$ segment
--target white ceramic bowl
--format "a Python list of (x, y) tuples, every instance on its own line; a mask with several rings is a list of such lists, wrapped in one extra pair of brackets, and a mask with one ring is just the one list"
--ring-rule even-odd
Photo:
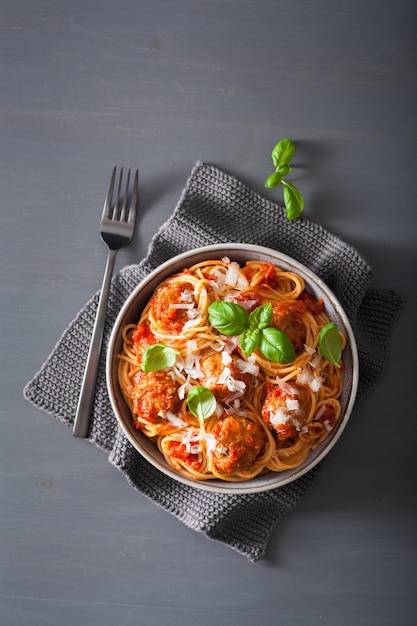
[[(174, 257), (161, 265), (147, 276), (133, 291), (124, 304), (120, 311), (113, 328), (108, 349), (106, 369), (108, 392), (113, 409), (119, 423), (127, 438), (139, 453), (160, 471), (178, 481), (199, 489), (232, 494), (245, 494), (265, 491), (277, 488), (296, 480), (317, 465), (329, 452), (340, 437), (349, 419), (356, 397), (359, 371), (357, 350), (354, 336), (348, 319), (340, 303), (325, 283), (307, 268), (288, 256), (264, 247), (235, 243), (208, 246), (192, 250)], [(186, 478), (170, 467), (156, 447), (146, 436), (134, 428), (131, 413), (124, 400), (117, 381), (118, 355), (122, 348), (122, 328), (129, 323), (137, 323), (143, 308), (160, 282), (169, 276), (206, 259), (216, 259), (226, 256), (242, 265), (248, 260), (254, 259), (272, 263), (302, 276), (310, 293), (317, 298), (323, 298), (326, 312), (331, 320), (335, 322), (348, 339), (343, 355), (345, 370), (344, 390), (341, 399), (342, 413), (337, 425), (322, 445), (312, 452), (304, 463), (297, 468), (278, 473), (272, 472), (240, 483), (211, 480), (198, 482)]]

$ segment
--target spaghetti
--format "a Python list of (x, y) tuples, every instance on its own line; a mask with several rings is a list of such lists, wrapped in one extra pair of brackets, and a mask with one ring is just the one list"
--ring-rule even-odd
[[(319, 350), (319, 332), (329, 321), (322, 300), (318, 301), (307, 292), (302, 276), (269, 263), (251, 260), (242, 267), (228, 258), (201, 262), (164, 280), (157, 288), (144, 309), (137, 324), (127, 324), (123, 330), (123, 349), (119, 357), (118, 379), (124, 398), (130, 409), (135, 427), (153, 440), (169, 465), (188, 478), (198, 480), (217, 479), (234, 482), (247, 480), (269, 471), (279, 472), (298, 467), (308, 456), (335, 428), (341, 413), (340, 397), (343, 389), (343, 364), (332, 364)], [(242, 349), (239, 336), (221, 334), (211, 323), (209, 307), (217, 301), (237, 304), (250, 314), (266, 303), (273, 308), (269, 326), (283, 332), (295, 348), (292, 362), (284, 363), (269, 359), (257, 348), (247, 356)], [(211, 390), (216, 400), (216, 410), (206, 419), (197, 419), (187, 404), (187, 393), (196, 386)], [(175, 364), (153, 371), (144, 371), (143, 360), (146, 350), (155, 345), (168, 346), (176, 351)], [(342, 347), (347, 343), (344, 335), (339, 331)]]

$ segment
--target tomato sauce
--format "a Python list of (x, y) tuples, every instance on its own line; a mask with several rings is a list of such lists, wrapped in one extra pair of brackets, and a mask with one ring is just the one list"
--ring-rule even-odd
[(133, 347), (140, 351), (144, 350), (151, 345), (156, 344), (156, 339), (148, 325), (144, 323), (139, 323), (136, 327), (132, 332), (131, 337)]
[(196, 471), (200, 468), (202, 462), (198, 459), (198, 455), (192, 453), (188, 451), (185, 444), (180, 442), (172, 441), (169, 445), (169, 451), (171, 456), (178, 459), (185, 461), (190, 467)]
[(271, 263), (269, 263), (262, 267), (262, 269), (265, 268), (265, 273), (264, 282), (265, 286), (271, 287), (272, 289), (276, 288), (278, 283), (277, 279), (275, 266)]

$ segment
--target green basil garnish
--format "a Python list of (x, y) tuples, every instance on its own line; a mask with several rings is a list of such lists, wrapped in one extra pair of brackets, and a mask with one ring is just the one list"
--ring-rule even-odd
[(342, 354), (342, 350), (343, 346), (337, 325), (331, 322), (324, 326), (319, 333), (319, 345), (320, 351), (324, 358), (337, 367), (340, 367), (340, 363)]
[(241, 306), (235, 303), (219, 301), (215, 301), (208, 308), (210, 324), (223, 334), (227, 336), (241, 335), (248, 325), (249, 313)]
[(275, 172), (266, 178), (265, 183), (265, 187), (268, 188), (272, 188), (276, 187), (280, 185), (283, 177), (281, 173), (277, 172)]
[(289, 363), (295, 360), (295, 348), (291, 341), (284, 331), (274, 328), (266, 328), (261, 331), (259, 342), (259, 349), (269, 360), (283, 364)]
[(271, 155), (272, 159), (274, 165), (277, 170), (282, 166), (289, 164), (293, 157), (295, 152), (295, 146), (294, 142), (290, 139), (286, 138), (277, 143), (273, 150)]
[(142, 358), (141, 367), (144, 372), (151, 372), (161, 370), (167, 367), (174, 366), (178, 352), (165, 344), (153, 344), (146, 349)]
[(261, 330), (269, 326), (272, 319), (273, 311), (271, 303), (268, 303), (257, 307), (249, 316), (249, 321), (248, 319), (250, 329), (259, 329)]
[(258, 347), (259, 343), (260, 330), (257, 328), (253, 329), (248, 329), (243, 332), (241, 336), (240, 343), (242, 351), (246, 357), (248, 356)]
[(304, 208), (304, 200), (301, 194), (295, 186), (291, 183), (287, 181), (283, 181), (284, 187), (283, 191), (287, 214), (288, 220), (294, 220), (298, 218), (302, 212)]
[(201, 386), (194, 387), (188, 392), (186, 401), (189, 409), (193, 416), (198, 418), (203, 425), (205, 419), (209, 418), (215, 411), (217, 404), (216, 399), (211, 390)]

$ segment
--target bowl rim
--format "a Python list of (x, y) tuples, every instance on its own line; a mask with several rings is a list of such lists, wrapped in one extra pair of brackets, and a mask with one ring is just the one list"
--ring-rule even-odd
[[(359, 378), (359, 358), (355, 337), (349, 320), (339, 300), (323, 280), (307, 267), (295, 259), (286, 254), (265, 246), (232, 242), (198, 247), (176, 255), (160, 264), (135, 286), (120, 309), (112, 328), (107, 349), (106, 362), (106, 377), (107, 389), (111, 405), (119, 426), (128, 440), (139, 453), (158, 470), (176, 481), (200, 490), (228, 494), (248, 494), (268, 491), (282, 487), (300, 478), (310, 471), (328, 455), (342, 435), (350, 418), (356, 400)], [(335, 430), (318, 448), (313, 457), (311, 453), (304, 463), (296, 468), (282, 472), (270, 472), (271, 476), (266, 483), (264, 479), (268, 474), (241, 482), (231, 482), (214, 479), (207, 481), (198, 481), (187, 478), (169, 466), (153, 442), (124, 420), (120, 413), (119, 400), (130, 415), (130, 411), (121, 395), (115, 372), (117, 361), (116, 350), (121, 338), (121, 330), (127, 322), (128, 315), (140, 294), (147, 290), (150, 292), (145, 302), (158, 284), (168, 276), (179, 271), (178, 266), (185, 268), (194, 264), (193, 257), (206, 254), (211, 258), (233, 257), (233, 253), (240, 255), (245, 252), (249, 254), (248, 261), (256, 255), (275, 258), (275, 265), (283, 264), (291, 267), (293, 271), (298, 272), (305, 278), (308, 286), (314, 285), (326, 298), (331, 304), (337, 317), (341, 323), (348, 340), (347, 344), (351, 366), (351, 377), (350, 390), (346, 406)], [(142, 309), (138, 305), (134, 318), (139, 319), (137, 312)], [(216, 253), (221, 253), (221, 257), (216, 257)]]

